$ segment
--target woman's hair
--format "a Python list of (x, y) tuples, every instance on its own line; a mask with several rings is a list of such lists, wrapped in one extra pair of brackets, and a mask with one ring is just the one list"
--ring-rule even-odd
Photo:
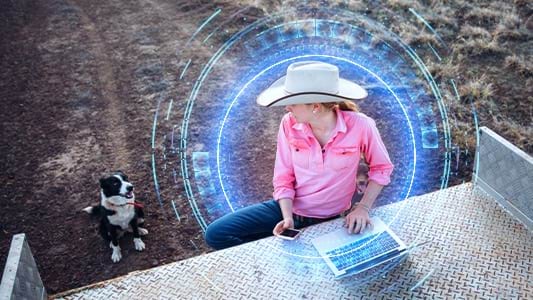
[(334, 102), (320, 103), (328, 110), (333, 110), (337, 105), (341, 111), (352, 111), (359, 112), (359, 109), (355, 102), (349, 100), (345, 100), (343, 101), (338, 102)]

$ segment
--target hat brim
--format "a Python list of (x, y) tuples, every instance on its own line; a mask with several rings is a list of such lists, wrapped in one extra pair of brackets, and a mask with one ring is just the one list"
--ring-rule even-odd
[(339, 92), (335, 94), (330, 93), (316, 92), (288, 93), (284, 88), (285, 76), (277, 80), (268, 88), (259, 95), (256, 101), (259, 105), (268, 107), (273, 106), (282, 106), (294, 104), (324, 103), (327, 102), (336, 102), (346, 100), (350, 100), (352, 101), (365, 98), (368, 94), (366, 90), (357, 84), (348, 80), (341, 78), (339, 80)]

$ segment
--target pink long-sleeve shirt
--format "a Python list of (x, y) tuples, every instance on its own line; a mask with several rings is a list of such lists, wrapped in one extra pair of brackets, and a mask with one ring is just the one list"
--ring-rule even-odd
[(277, 148), (273, 180), (274, 190), (273, 195), (274, 199), (288, 198), (293, 199), (293, 214), (310, 217), (325, 218), (336, 215), (350, 208), (352, 196), (356, 188), (356, 179), (360, 156), (363, 152), (369, 165), (369, 179), (381, 185), (386, 185), (390, 183), (390, 176), (394, 168), (373, 119), (361, 113), (336, 109), (337, 117), (337, 123), (332, 136), (323, 148), (314, 136), (309, 125), (304, 123), (297, 123), (295, 118), (289, 112), (282, 118), (277, 139)]

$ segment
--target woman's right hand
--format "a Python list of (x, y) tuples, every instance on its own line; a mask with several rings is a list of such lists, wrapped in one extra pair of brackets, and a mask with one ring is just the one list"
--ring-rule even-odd
[(293, 228), (294, 228), (294, 220), (291, 218), (286, 218), (284, 219), (278, 223), (276, 225), (273, 230), (273, 234), (276, 236), (277, 236), (286, 229)]

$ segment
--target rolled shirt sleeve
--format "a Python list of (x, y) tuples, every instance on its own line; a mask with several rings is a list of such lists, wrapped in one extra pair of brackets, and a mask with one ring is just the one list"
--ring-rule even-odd
[(275, 200), (286, 198), (294, 199), (295, 193), (294, 186), (295, 178), (292, 161), (292, 157), (288, 137), (288, 128), (284, 127), (289, 126), (288, 115), (285, 115), (280, 124), (277, 140), (277, 146), (274, 171), (273, 182), (274, 189), (273, 196)]
[(362, 149), (361, 149), (365, 156), (369, 165), (368, 181), (373, 181), (381, 185), (387, 185), (391, 182), (390, 178), (394, 167), (390, 159), (386, 148), (382, 140), (374, 120), (368, 117), (367, 129), (363, 137)]

